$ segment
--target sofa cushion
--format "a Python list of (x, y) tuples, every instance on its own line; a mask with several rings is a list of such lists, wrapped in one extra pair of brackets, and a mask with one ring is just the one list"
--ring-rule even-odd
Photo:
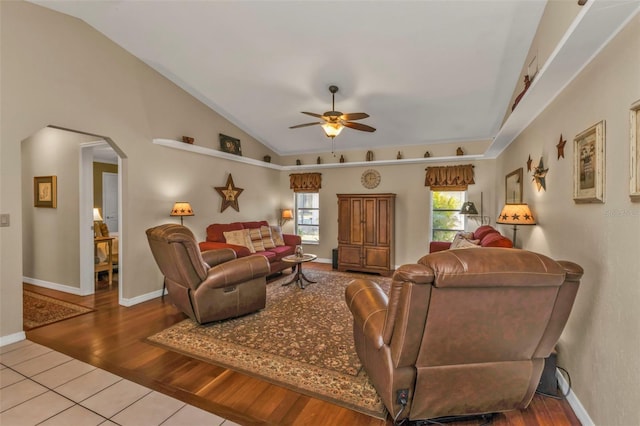
[(295, 250), (295, 247), (289, 246), (279, 246), (275, 247), (266, 251), (271, 252), (276, 255), (276, 259), (279, 260), (286, 256), (294, 254)]
[(218, 242), (205, 241), (199, 243), (199, 247), (202, 252), (209, 250), (223, 249), (228, 248), (232, 249), (236, 253), (236, 257), (239, 258), (247, 256), (251, 254), (250, 250), (246, 246), (234, 245), (226, 243)]
[(276, 247), (276, 246), (272, 238), (270, 226), (261, 226), (260, 229), (262, 240), (265, 250), (270, 249)]
[(251, 239), (249, 234), (249, 230), (242, 229), (234, 231), (224, 232), (223, 233), (226, 243), (233, 245), (245, 246), (251, 253), (255, 253), (256, 251), (252, 244)]
[(226, 232), (235, 231), (244, 229), (242, 223), (236, 222), (237, 223), (223, 224), (212, 224), (208, 226), (206, 230), (207, 234), (206, 241), (225, 243), (226, 241), (223, 233)]
[(277, 254), (271, 251), (263, 251), (261, 252), (256, 252), (255, 255), (261, 255), (267, 258), (267, 260), (271, 263), (276, 260), (277, 260)]
[(476, 229), (473, 233), (473, 238), (482, 240), (487, 234), (494, 233), (500, 233), (496, 229), (489, 225), (483, 225)]
[(499, 247), (510, 248), (514, 246), (511, 240), (503, 236), (500, 233), (497, 232), (493, 233), (488, 233), (480, 242), (481, 247)]
[(252, 229), (259, 228), (262, 226), (268, 226), (268, 222), (264, 221), (253, 221), (249, 222), (241, 222), (242, 226), (246, 229)]
[(276, 246), (277, 247), (281, 246), (285, 246), (285, 243), (282, 231), (280, 226), (270, 226), (272, 238)]

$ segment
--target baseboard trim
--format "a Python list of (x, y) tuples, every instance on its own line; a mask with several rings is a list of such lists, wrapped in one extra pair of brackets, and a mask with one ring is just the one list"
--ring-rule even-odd
[(26, 339), (26, 335), (24, 331), (16, 333), (9, 335), (0, 337), (0, 347), (1, 347), (21, 341)]
[(563, 395), (567, 395), (566, 398), (567, 401), (578, 418), (583, 426), (595, 426), (595, 424), (584, 407), (579, 400), (575, 394), (572, 389), (569, 388), (569, 385), (565, 378), (559, 369), (556, 369), (556, 377), (558, 381), (559, 387)]
[(149, 293), (134, 297), (135, 298), (128, 299), (120, 297), (119, 300), (119, 304), (123, 306), (128, 307), (141, 303), (151, 300), (155, 298), (161, 297), (163, 292), (161, 289)]
[(67, 293), (81, 296), (85, 296), (92, 293), (83, 294), (80, 288), (42, 280), (37, 279), (28, 277), (23, 277), (23, 282), (29, 284), (41, 287), (59, 291)]

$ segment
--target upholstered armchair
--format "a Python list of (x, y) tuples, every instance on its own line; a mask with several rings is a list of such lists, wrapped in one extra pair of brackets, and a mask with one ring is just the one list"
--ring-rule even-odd
[[(354, 335), (356, 351), (367, 373), (389, 412), (394, 418), (416, 420), (493, 413), (526, 408), (532, 399), (542, 373), (544, 362), (556, 344), (569, 316), (583, 271), (577, 264), (565, 261), (555, 261), (545, 256), (524, 250), (487, 247), (443, 251), (424, 256), (415, 264), (404, 265), (396, 269), (388, 295), (375, 283), (366, 279), (356, 279), (346, 288), (346, 301), (354, 317)], [(407, 390), (404, 404), (398, 402), (400, 390)]]
[(164, 275), (164, 279), (168, 294), (174, 304), (191, 318), (200, 324), (235, 317), (259, 310), (266, 306), (266, 277), (270, 272), (268, 261), (262, 256), (253, 256), (237, 259), (233, 250), (227, 249), (213, 250), (201, 253), (193, 234), (187, 227), (175, 224), (165, 224), (146, 230), (150, 247), (157, 264)]

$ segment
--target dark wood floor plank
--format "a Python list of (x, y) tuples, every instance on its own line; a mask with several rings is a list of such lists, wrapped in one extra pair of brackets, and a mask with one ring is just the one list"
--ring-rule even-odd
[[(391, 420), (383, 421), (222, 367), (170, 351), (146, 341), (147, 337), (187, 318), (171, 304), (168, 298), (159, 298), (127, 308), (118, 305), (117, 285), (110, 290), (100, 290), (90, 296), (78, 296), (26, 284), (23, 288), (91, 308), (97, 311), (25, 332), (28, 339), (160, 392), (164, 393), (242, 425), (338, 425), (391, 426)], [(536, 396), (528, 410), (499, 414), (494, 421), (495, 426), (519, 426), (544, 424), (563, 425), (579, 425), (577, 418), (566, 401)], [(309, 263), (304, 269), (331, 270), (331, 265)], [(463, 426), (480, 425), (481, 421), (452, 422), (450, 426)]]

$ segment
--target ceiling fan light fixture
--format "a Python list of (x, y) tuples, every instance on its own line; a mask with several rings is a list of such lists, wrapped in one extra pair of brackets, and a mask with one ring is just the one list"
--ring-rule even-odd
[(326, 136), (333, 139), (335, 137), (339, 135), (344, 127), (342, 124), (338, 123), (332, 123), (328, 122), (321, 125), (324, 131)]

